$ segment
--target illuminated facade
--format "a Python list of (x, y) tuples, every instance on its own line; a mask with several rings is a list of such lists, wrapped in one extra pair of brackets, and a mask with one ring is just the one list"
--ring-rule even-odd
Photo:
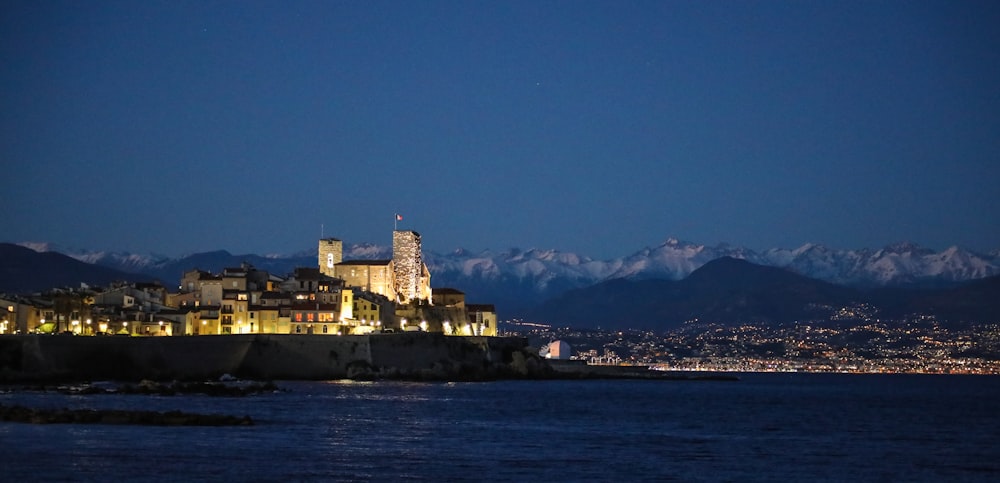
[(343, 241), (334, 238), (319, 239), (318, 250), (318, 265), (321, 273), (332, 277), (336, 276), (335, 271), (336, 265), (342, 262), (343, 254)]
[(341, 327), (339, 318), (340, 312), (340, 304), (305, 303), (291, 306), (291, 313), (290, 328), (292, 334), (304, 334), (337, 335), (341, 334)]
[[(384, 327), (389, 327), (394, 325), (395, 304), (388, 298), (382, 295), (369, 292), (359, 292), (354, 294), (354, 318), (360, 321), (360, 325), (351, 333), (368, 332), (380, 330)], [(370, 329), (363, 329), (367, 326)]]
[(431, 300), (432, 295), (430, 285), (430, 273), (422, 260), (421, 245), (421, 238), (418, 232), (413, 231), (395, 230), (393, 234), (393, 259), (397, 300), (404, 303), (408, 303), (414, 300)]
[(467, 304), (468, 319), (472, 335), (489, 336), (497, 336), (497, 315), (494, 305), (490, 304)]
[(365, 291), (385, 296), (393, 300), (396, 300), (395, 284), (395, 274), (392, 260), (351, 260), (335, 264), (335, 277), (343, 280), (346, 286), (357, 287)]

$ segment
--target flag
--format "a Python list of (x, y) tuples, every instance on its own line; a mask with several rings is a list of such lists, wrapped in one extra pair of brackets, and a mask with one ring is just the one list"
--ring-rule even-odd
[(403, 219), (402, 215), (398, 214), (395, 214), (396, 221), (402, 221)]

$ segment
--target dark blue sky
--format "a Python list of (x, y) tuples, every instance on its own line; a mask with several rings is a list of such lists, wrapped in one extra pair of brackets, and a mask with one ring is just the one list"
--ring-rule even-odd
[(400, 227), (421, 231), (427, 250), (557, 248), (603, 259), (623, 255), (672, 237), (708, 244), (724, 242), (756, 248), (795, 247), (810, 241), (838, 248), (876, 247), (905, 240), (933, 248), (997, 249), (1000, 241), (1000, 2), (895, 1), (409, 2), (7, 1), (0, 3), (0, 155), (4, 172), (0, 211), (4, 241), (50, 241), (67, 247), (179, 254), (223, 248), (234, 252), (287, 253), (312, 248), (321, 231), (350, 242), (390, 243), (394, 212), (406, 217)]

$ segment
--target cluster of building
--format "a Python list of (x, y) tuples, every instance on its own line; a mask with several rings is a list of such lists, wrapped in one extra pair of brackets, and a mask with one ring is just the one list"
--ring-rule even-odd
[(60, 289), (34, 295), (0, 296), (0, 333), (39, 333), (97, 335), (145, 335), (152, 336), (249, 334), (256, 333), (340, 335), (403, 331), (425, 331), (456, 335), (497, 336), (497, 320), (494, 306), (489, 304), (466, 304), (464, 293), (454, 288), (431, 288), (429, 271), (422, 259), (420, 234), (414, 231), (393, 230), (393, 258), (388, 260), (343, 260), (343, 241), (333, 238), (320, 239), (318, 246), (318, 267), (298, 267), (290, 274), (276, 275), (245, 264), (215, 273), (195, 269), (185, 272), (176, 291), (170, 291), (158, 283), (122, 283), (100, 288), (87, 287)]
[(516, 334), (528, 337), (533, 345), (542, 345), (551, 340), (567, 341), (573, 348), (573, 358), (585, 360), (592, 364), (627, 364), (644, 365), (663, 370), (691, 370), (753, 372), (828, 372), (1000, 374), (1000, 324), (945, 324), (931, 315), (915, 314), (903, 320), (849, 319), (836, 315), (827, 320), (787, 325), (755, 324), (726, 325), (692, 321), (679, 328), (663, 333), (634, 330), (585, 330), (508, 322), (508, 326), (517, 328)]

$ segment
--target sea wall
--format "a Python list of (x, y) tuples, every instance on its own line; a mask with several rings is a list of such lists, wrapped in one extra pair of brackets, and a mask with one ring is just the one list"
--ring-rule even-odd
[(248, 378), (321, 380), (347, 378), (374, 379), (380, 378), (477, 380), (511, 377), (532, 377), (543, 373), (547, 367), (527, 346), (526, 339), (518, 337), (451, 337), (433, 333), (405, 332), (401, 333), (343, 336), (272, 334), (164, 337), (87, 337), (52, 335), (30, 335), (0, 336), (0, 382), (115, 379), (128, 380), (151, 379), (177, 379), (186, 380), (213, 379), (225, 374)]

